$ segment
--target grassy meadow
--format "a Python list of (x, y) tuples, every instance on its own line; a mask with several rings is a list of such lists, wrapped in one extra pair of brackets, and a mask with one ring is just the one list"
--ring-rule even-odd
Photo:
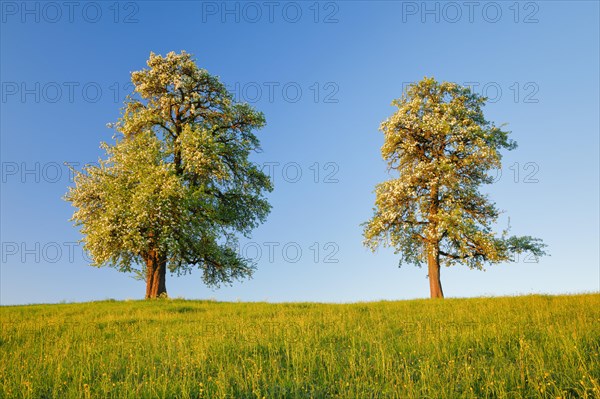
[(380, 398), (600, 398), (600, 294), (565, 296), (535, 296), (334, 304), (302, 303), (273, 304), (263, 303), (231, 303), (161, 299), (149, 301), (106, 301), (89, 303), (0, 307), (0, 398)]

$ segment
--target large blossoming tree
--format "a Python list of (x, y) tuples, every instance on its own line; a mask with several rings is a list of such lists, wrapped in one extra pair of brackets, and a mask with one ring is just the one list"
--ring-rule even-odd
[(528, 236), (508, 237), (506, 231), (499, 236), (492, 231), (492, 225), (498, 218), (499, 212), (494, 203), (479, 190), (481, 185), (494, 182), (490, 171), (501, 167), (501, 149), (512, 150), (517, 144), (508, 138), (510, 134), (485, 119), (482, 110), (486, 100), (468, 88), (452, 83), (439, 83), (432, 78), (427, 78), (410, 86), (401, 98), (394, 101), (397, 111), (380, 126), (385, 139), (381, 152), (395, 178), (377, 185), (374, 215), (364, 226), (365, 244), (374, 251), (380, 244), (394, 247), (401, 256), (400, 261), (420, 265), (427, 262), (431, 297), (443, 297), (440, 275), (440, 265), (450, 266), (459, 263), (481, 270), (487, 264), (510, 261), (513, 253), (529, 252), (538, 257), (545, 254), (541, 240)]
[(117, 132), (114, 145), (102, 144), (108, 157), (100, 160), (98, 166), (88, 166), (76, 174), (74, 187), (70, 188), (65, 198), (77, 208), (72, 219), (81, 229), (84, 246), (96, 266), (110, 265), (124, 272), (135, 272), (146, 279), (146, 299), (166, 295), (165, 277), (167, 269), (173, 273), (184, 274), (197, 267), (203, 271), (203, 279), (209, 285), (217, 285), (252, 275), (255, 265), (240, 256), (234, 248), (238, 234), (248, 235), (255, 226), (264, 221), (271, 208), (263, 194), (272, 189), (270, 179), (249, 158), (250, 153), (259, 149), (259, 141), (253, 131), (265, 125), (264, 115), (248, 105), (236, 103), (218, 78), (199, 68), (189, 54), (171, 52), (164, 57), (151, 52), (147, 69), (131, 73), (135, 92), (126, 101), (122, 117), (113, 126)]

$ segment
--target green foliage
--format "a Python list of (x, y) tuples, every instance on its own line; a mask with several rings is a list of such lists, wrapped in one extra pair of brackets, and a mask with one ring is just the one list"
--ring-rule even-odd
[(512, 150), (517, 144), (509, 138), (509, 132), (503, 130), (485, 119), (482, 109), (486, 99), (457, 84), (445, 82), (439, 83), (432, 78), (427, 78), (410, 86), (400, 99), (394, 100), (397, 111), (380, 126), (384, 136), (384, 144), (381, 150), (383, 159), (387, 161), (388, 170), (399, 176), (377, 185), (374, 216), (364, 227), (365, 244), (374, 251), (381, 244), (394, 247), (401, 256), (401, 261), (419, 265), (427, 260), (427, 247), (433, 247), (446, 266), (461, 262), (472, 268), (482, 269), (486, 263), (496, 263), (510, 260), (512, 253), (529, 251), (538, 256), (545, 254), (541, 240), (528, 237), (507, 237), (505, 232), (500, 238), (492, 232), (492, 224), (498, 220), (499, 212), (494, 203), (479, 191), (481, 185), (493, 183), (489, 171), (501, 167), (501, 149)]
[(144, 258), (153, 250), (167, 258), (167, 266), (172, 273), (184, 274), (197, 267), (203, 270), (204, 281), (211, 286), (251, 275), (254, 267), (250, 261), (239, 256), (234, 249), (238, 234), (249, 235), (253, 228), (264, 221), (271, 208), (263, 194), (273, 189), (269, 178), (249, 158), (251, 152), (260, 150), (259, 141), (252, 131), (265, 125), (264, 115), (245, 104), (234, 103), (232, 97), (218, 78), (199, 68), (188, 53), (170, 53), (165, 57), (151, 53), (147, 69), (131, 73), (136, 92), (128, 97), (121, 119), (113, 126), (117, 131), (115, 145), (101, 144), (108, 157), (96, 166), (88, 166), (75, 176), (75, 187), (71, 187), (65, 198), (77, 208), (72, 220), (81, 228), (85, 248), (97, 266), (111, 265), (125, 272), (133, 272), (140, 276), (145, 274)]
[(155, 301), (98, 302), (77, 304), (0, 307), (0, 398), (132, 398), (345, 398), (507, 398), (600, 398), (600, 294), (571, 296), (535, 296), (495, 298), (448, 299), (442, 302), (424, 300), (347, 304), (288, 303), (280, 304), (167, 300)]

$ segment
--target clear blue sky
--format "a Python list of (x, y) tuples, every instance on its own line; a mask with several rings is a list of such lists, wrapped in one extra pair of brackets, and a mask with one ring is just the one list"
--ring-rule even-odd
[(404, 84), (427, 77), (467, 84), (494, 100), (486, 107), (487, 117), (499, 124), (505, 122), (520, 147), (504, 156), (504, 166), (496, 184), (486, 189), (505, 213), (497, 230), (502, 230), (510, 220), (513, 234), (543, 237), (552, 257), (491, 266), (486, 273), (459, 266), (442, 270), (443, 289), (448, 297), (537, 293), (574, 293), (600, 290), (599, 249), (599, 3), (595, 1), (493, 2), (272, 2), (173, 2), (161, 1), (45, 3), (3, 1), (1, 25), (1, 239), (0, 304), (142, 298), (145, 284), (109, 268), (90, 268), (76, 243), (82, 237), (68, 220), (74, 209), (61, 199), (71, 182), (63, 162), (93, 163), (102, 154), (98, 142), (111, 140), (112, 132), (104, 125), (117, 120), (131, 72), (143, 68), (150, 52), (187, 51), (194, 54), (200, 66), (219, 76), (243, 100), (249, 101), (266, 114), (267, 127), (258, 133), (265, 151), (254, 158), (272, 169), (276, 189), (270, 196), (273, 209), (267, 221), (239, 249), (258, 261), (255, 278), (216, 290), (204, 286), (199, 272), (183, 277), (167, 277), (168, 293), (174, 297), (253, 301), (315, 301), (338, 302), (428, 297), (427, 270), (408, 265), (398, 268), (398, 257), (388, 248), (373, 254), (363, 247), (360, 224), (372, 215), (374, 185), (387, 178), (379, 150), (383, 140), (378, 125), (394, 111), (389, 102), (401, 95)]

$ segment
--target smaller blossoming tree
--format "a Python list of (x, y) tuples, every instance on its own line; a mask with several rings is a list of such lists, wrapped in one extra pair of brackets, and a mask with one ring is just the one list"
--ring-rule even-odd
[(381, 151), (390, 171), (397, 172), (399, 176), (376, 186), (376, 200), (373, 218), (364, 225), (365, 244), (374, 251), (380, 244), (394, 247), (401, 256), (400, 261), (420, 265), (427, 262), (431, 297), (443, 297), (439, 266), (462, 263), (471, 268), (483, 269), (484, 265), (509, 261), (513, 253), (529, 252), (537, 256), (545, 255), (544, 245), (540, 239), (527, 236), (507, 236), (507, 230), (500, 237), (492, 231), (491, 225), (497, 220), (499, 213), (494, 203), (478, 190), (481, 185), (493, 183), (493, 178), (487, 172), (501, 167), (501, 149), (513, 150), (517, 144), (508, 138), (508, 133), (485, 119), (482, 110), (486, 100), (468, 88), (447, 82), (439, 83), (432, 78), (425, 78), (420, 82), (410, 85), (401, 98), (394, 101), (397, 111), (380, 126), (385, 138)]

